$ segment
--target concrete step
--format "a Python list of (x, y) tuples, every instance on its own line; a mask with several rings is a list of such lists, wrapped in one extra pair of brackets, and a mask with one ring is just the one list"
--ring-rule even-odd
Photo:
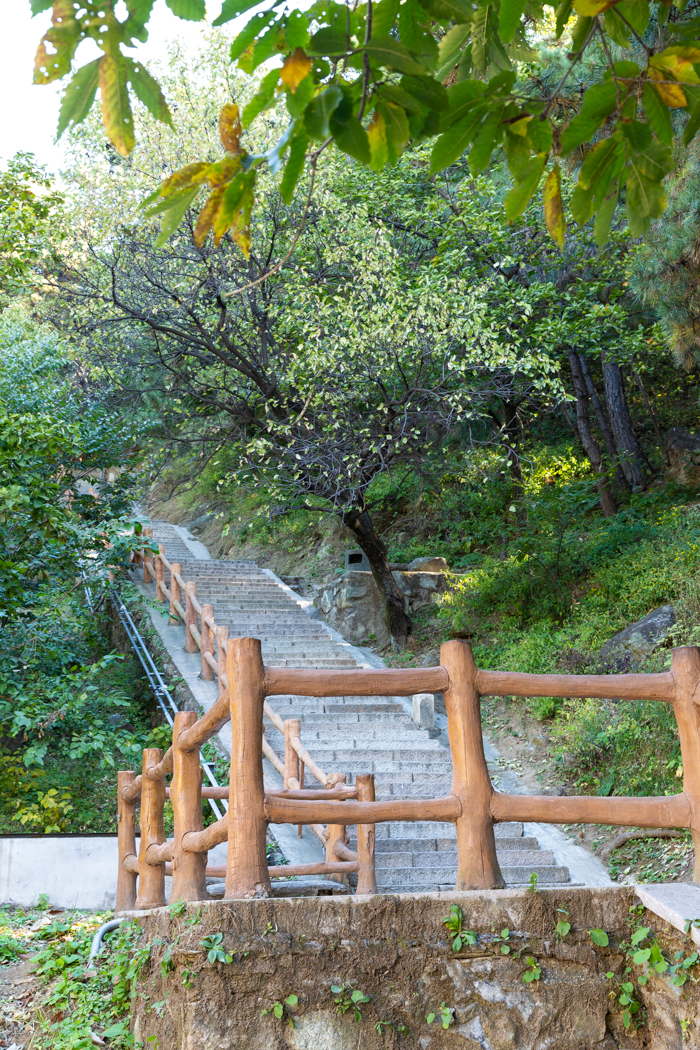
[[(394, 850), (398, 854), (410, 853), (414, 856), (421, 852), (430, 855), (455, 849), (456, 838), (425, 839), (414, 837), (406, 837), (400, 839), (388, 838), (390, 839), (377, 838), (375, 842), (376, 854), (391, 854)], [(534, 837), (508, 838), (500, 836), (497, 845), (497, 852), (500, 858), (502, 853), (509, 851), (538, 851), (539, 856), (545, 851), (539, 851), (538, 840)], [(349, 835), (351, 848), (355, 849), (356, 843), (356, 835), (352, 830)], [(384, 864), (384, 860), (377, 862)]]
[[(457, 878), (457, 866), (453, 868), (389, 868), (377, 870), (377, 884), (379, 892), (415, 892), (423, 890), (453, 889)], [(520, 866), (500, 865), (503, 877), (508, 885), (529, 885), (533, 872), (538, 878), (538, 885), (556, 885), (570, 882), (569, 868), (551, 865), (534, 865)]]

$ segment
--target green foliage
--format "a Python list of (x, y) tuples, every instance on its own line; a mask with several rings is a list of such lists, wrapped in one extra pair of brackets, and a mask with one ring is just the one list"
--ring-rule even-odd
[[(261, 1010), (261, 1016), (272, 1013), (274, 1017), (280, 1020), (285, 1016), (285, 1006), (290, 1007), (295, 1007), (298, 1003), (298, 996), (292, 993), (282, 1001), (275, 1001), (270, 1008)], [(290, 1015), (286, 1017), (290, 1025), (293, 1029), (295, 1027), (293, 1019)]]
[[(283, 181), (285, 199), (290, 199), (304, 152), (314, 172), (322, 152), (332, 143), (340, 152), (376, 170), (395, 163), (410, 142), (433, 141), (432, 172), (444, 171), (470, 147), (469, 162), (473, 175), (487, 167), (494, 151), (505, 150), (514, 185), (504, 203), (510, 220), (523, 213), (549, 167), (544, 190), (547, 228), (558, 244), (563, 244), (565, 221), (556, 155), (575, 157), (580, 146), (594, 144), (595, 159), (581, 170), (573, 215), (581, 223), (598, 211), (595, 233), (600, 244), (606, 241), (618, 195), (623, 190), (631, 235), (642, 236), (667, 205), (662, 181), (673, 165), (669, 138), (673, 111), (687, 110), (686, 141), (692, 140), (700, 125), (700, 82), (693, 63), (700, 60), (700, 43), (692, 8), (675, 9), (671, 18), (662, 2), (627, 9), (624, 21), (614, 5), (577, 0), (573, 8), (580, 16), (570, 41), (567, 26), (571, 5), (554, 5), (563, 74), (556, 85), (520, 76), (524, 62), (538, 58), (532, 47), (552, 25), (544, 4), (512, 0), (495, 0), (476, 9), (460, 0), (381, 6), (315, 3), (302, 13), (276, 0), (266, 11), (253, 14), (232, 43), (231, 58), (248, 75), (278, 55), (285, 59), (258, 110), (270, 106), (275, 88), (286, 129), (274, 148), (255, 154), (240, 146), (240, 131), (221, 135), (226, 158), (207, 175), (211, 191), (200, 214), (199, 235), (204, 238), (211, 228), (218, 239), (229, 229), (246, 257), (250, 247), (250, 217), (258, 168), (265, 163), (275, 172), (290, 149)], [(65, 91), (58, 131), (86, 118), (99, 85), (104, 126), (115, 148), (126, 157), (135, 143), (129, 87), (156, 118), (169, 123), (171, 114), (157, 82), (121, 50), (146, 37), (150, 9), (129, 9), (123, 19), (99, 3), (88, 3), (81, 19), (61, 0), (54, 0), (52, 25), (41, 41), (35, 61), (35, 83), (48, 83), (69, 74), (77, 47), (87, 38), (96, 43), (103, 56), (77, 71)], [(173, 234), (201, 186), (185, 167), (171, 176), (156, 195), (164, 218), (163, 237)], [(581, 79), (578, 113), (561, 104), (566, 82), (588, 66), (593, 75)], [(172, 0), (170, 7), (182, 18), (201, 18), (205, 4)], [(222, 26), (255, 5), (226, 2), (214, 24)], [(221, 115), (231, 129), (239, 116), (230, 102)], [(634, 61), (641, 41), (645, 57), (642, 66)]]
[(429, 1026), (437, 1018), (440, 1022), (443, 1029), (447, 1030), (454, 1022), (454, 1008), (450, 1007), (449, 1008), (444, 1001), (434, 1011), (429, 1013), (426, 1018), (426, 1022)]
[(222, 947), (223, 938), (223, 934), (219, 932), (206, 937), (200, 942), (204, 950), (207, 954), (208, 961), (212, 965), (219, 962), (226, 964), (230, 964), (234, 957)]
[(607, 947), (609, 943), (608, 933), (601, 929), (597, 928), (588, 931), (592, 941), (596, 946)]
[(475, 946), (478, 942), (478, 937), (474, 931), (464, 931), (462, 928), (462, 921), (463, 917), (462, 912), (458, 905), (450, 905), (450, 915), (442, 920), (446, 926), (452, 941), (452, 948), (453, 952), (459, 952), (464, 945)]
[(20, 153), (8, 160), (6, 169), (0, 172), (0, 308), (5, 308), (15, 295), (25, 296), (40, 285), (41, 278), (57, 259), (57, 248), (62, 237), (61, 223), (62, 195), (53, 190), (53, 180), (35, 160), (32, 154)]
[(532, 983), (540, 980), (541, 974), (541, 967), (533, 957), (528, 956), (526, 959), (527, 970), (522, 975), (522, 981), (525, 983)]
[(352, 1009), (355, 1022), (360, 1022), (362, 1018), (361, 1006), (370, 1001), (370, 996), (365, 994), (358, 989), (354, 989), (350, 986), (341, 983), (341, 985), (331, 985), (331, 993), (333, 994), (337, 1012), (339, 1015), (343, 1015)]

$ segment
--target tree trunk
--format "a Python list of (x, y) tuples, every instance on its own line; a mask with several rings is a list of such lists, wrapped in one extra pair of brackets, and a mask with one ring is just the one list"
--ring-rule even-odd
[(389, 567), (387, 547), (381, 537), (377, 534), (367, 510), (353, 509), (342, 514), (342, 523), (352, 531), (356, 538), (358, 545), (367, 557), (375, 580), (385, 603), (385, 617), (391, 640), (393, 649), (405, 648), (409, 636), (412, 631), (412, 624), (406, 613), (404, 597)]
[(580, 361), (574, 349), (567, 350), (571, 370), (576, 403), (576, 418), (578, 434), (596, 476), (596, 484), (602, 513), (606, 517), (613, 517), (617, 512), (617, 508), (609, 486), (609, 482), (604, 471), (600, 447), (593, 436), (590, 425), (589, 410), (589, 397)]
[(620, 465), (613, 435), (604, 409), (593, 382), (587, 358), (582, 354), (578, 355), (589, 398), (593, 405), (599, 427), (604, 440), (607, 452), (611, 463), (616, 464), (615, 478), (618, 494), (628, 492), (630, 487)]
[(501, 435), (501, 443), (506, 452), (506, 459), (510, 474), (516, 486), (522, 490), (523, 486), (523, 477), (518, 448), (521, 435), (521, 422), (517, 412), (519, 402), (503, 399), (503, 406), (504, 420)]
[(634, 433), (624, 390), (623, 379), (620, 367), (615, 363), (607, 360), (604, 351), (601, 355), (607, 407), (613, 433), (620, 457), (622, 468), (626, 478), (633, 490), (641, 491), (649, 481), (648, 461)]

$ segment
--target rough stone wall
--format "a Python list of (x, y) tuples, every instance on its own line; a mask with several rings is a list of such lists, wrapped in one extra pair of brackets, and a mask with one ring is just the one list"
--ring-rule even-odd
[[(315, 603), (325, 621), (340, 632), (349, 641), (354, 644), (365, 642), (373, 635), (379, 645), (384, 645), (389, 639), (385, 618), (384, 604), (377, 585), (371, 572), (350, 570), (322, 590)], [(418, 610), (434, 603), (447, 588), (449, 576), (445, 573), (420, 571), (410, 572), (394, 571), (393, 575), (404, 596), (406, 612), (410, 615)]]
[[(604, 1050), (642, 1048), (649, 1050), (682, 1050), (700, 1046), (700, 995), (693, 981), (675, 990), (666, 975), (651, 974), (645, 986), (634, 984), (646, 1018), (642, 1026), (625, 1029), (615, 989), (630, 978), (624, 944), (640, 924), (651, 927), (667, 957), (680, 950), (693, 951), (690, 942), (649, 912), (644, 912), (630, 889), (513, 890), (369, 897), (216, 901), (202, 906), (200, 918), (193, 904), (178, 918), (163, 908), (139, 919), (145, 940), (153, 945), (135, 1000), (132, 1021), (136, 1039), (166, 1050), (376, 1050), (390, 1048), (445, 1050)], [(443, 920), (453, 903), (462, 908), (464, 929), (479, 933), (478, 943), (454, 953)], [(330, 986), (340, 984), (369, 996), (357, 1021), (351, 1010), (339, 1017)], [(233, 957), (232, 963), (209, 963), (200, 941), (221, 932), (221, 947)], [(425, 1018), (445, 1003), (453, 1022), (444, 1030), (437, 1019), (429, 1026)], [(608, 932), (609, 947), (596, 947), (587, 931), (596, 927)], [(542, 969), (538, 980), (523, 982), (529, 956)], [(298, 998), (278, 1019), (270, 1009), (291, 995)], [(555, 924), (564, 917), (572, 926), (564, 939), (555, 937)], [(167, 951), (174, 967), (164, 976), (161, 960)], [(495, 939), (505, 928), (510, 934), (506, 944)], [(633, 966), (633, 978), (642, 975), (644, 967)]]

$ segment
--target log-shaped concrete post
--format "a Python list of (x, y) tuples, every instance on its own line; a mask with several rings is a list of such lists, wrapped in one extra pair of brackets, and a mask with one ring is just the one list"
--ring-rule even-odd
[(169, 623), (172, 625), (178, 625), (182, 622), (175, 606), (175, 601), (182, 605), (182, 597), (181, 588), (176, 576), (177, 573), (181, 578), (182, 566), (178, 563), (171, 563), (170, 592), (171, 595), (169, 612), (170, 616)]
[(226, 899), (270, 896), (271, 890), (266, 854), (266, 836), (267, 824), (265, 815), (262, 758), (264, 675), (260, 640), (251, 638), (229, 639), (227, 655), (227, 675), (229, 686), (232, 739), (229, 790), (227, 868), (225, 894)]
[(214, 671), (208, 662), (206, 658), (207, 653), (213, 657), (214, 649), (213, 632), (205, 620), (214, 618), (214, 609), (212, 605), (208, 604), (203, 604), (201, 618), (201, 671), (200, 675), (203, 680), (211, 681), (214, 677)]
[[(294, 738), (300, 738), (301, 728), (301, 723), (299, 719), (285, 719), (284, 724), (284, 788), (298, 788), (300, 784), (300, 764), (299, 755), (291, 743)], [(293, 783), (289, 784), (291, 779)]]
[(166, 841), (163, 818), (166, 795), (165, 781), (164, 776), (156, 780), (149, 778), (147, 774), (148, 768), (160, 762), (163, 756), (163, 750), (151, 748), (143, 750), (140, 822), (139, 874), (138, 893), (135, 904), (137, 910), (160, 907), (165, 905), (165, 862), (154, 865), (147, 863), (146, 854), (149, 846)]
[(481, 723), (480, 696), (476, 687), (476, 670), (470, 645), (465, 641), (456, 639), (443, 644), (440, 651), (441, 663), (448, 673), (449, 685), (444, 693), (453, 770), (451, 794), (460, 799), (462, 812), (456, 823), (458, 863), (456, 890), (499, 888), (506, 886), (498, 862), (490, 806), (493, 790), (484, 754)]
[(224, 679), (226, 675), (226, 663), (229, 634), (229, 627), (217, 625), (216, 633), (217, 655), (217, 668), (219, 697), (225, 690)]
[(206, 870), (207, 852), (198, 853), (188, 852), (183, 849), (182, 838), (189, 832), (203, 831), (202, 796), (202, 771), (198, 747), (186, 752), (178, 744), (178, 736), (185, 730), (190, 728), (197, 720), (196, 712), (186, 711), (175, 714), (173, 730), (173, 773), (170, 790), (174, 822), (171, 901), (198, 901), (207, 899), (205, 868)]
[(196, 597), (196, 583), (193, 581), (186, 581), (185, 594), (186, 604), (185, 608), (186, 614), (186, 642), (185, 647), (187, 652), (192, 653), (196, 653), (198, 649), (197, 641), (190, 631), (190, 626), (198, 629), (198, 617), (192, 599)]
[(119, 862), (116, 893), (115, 912), (134, 910), (136, 898), (136, 891), (137, 873), (125, 870), (124, 861), (127, 856), (136, 856), (135, 813), (136, 805), (135, 801), (125, 801), (122, 797), (122, 791), (133, 783), (137, 774), (133, 771), (118, 771), (117, 801), (118, 815), (118, 848)]
[[(147, 584), (151, 583), (153, 578), (147, 566), (153, 567), (153, 556), (151, 550), (144, 547), (143, 554), (143, 582)], [(153, 531), (151, 528), (144, 528), (142, 533), (144, 537), (150, 541), (152, 537)]]
[(683, 791), (690, 808), (690, 826), (694, 844), (695, 855), (693, 881), (700, 884), (700, 648), (688, 646), (674, 649), (672, 654), (671, 669), (676, 688), (676, 696), (673, 705), (679, 733), (683, 768)]
[[(357, 894), (377, 894), (377, 889), (375, 867), (375, 824), (357, 825), (357, 851), (359, 866)], [(375, 802), (375, 795), (374, 774), (357, 774), (356, 779), (356, 785), (358, 793), (358, 800), (362, 802)]]
[[(345, 824), (327, 824), (326, 829), (326, 838), (325, 857), (326, 863), (337, 863), (338, 858), (334, 849), (337, 841), (346, 846), (348, 838)], [(326, 786), (338, 786), (345, 785), (347, 780), (346, 774), (335, 773), (329, 776)], [(347, 876), (341, 873), (333, 873), (325, 876), (328, 880), (347, 885)]]
[(162, 590), (161, 585), (165, 583), (165, 569), (162, 559), (164, 555), (164, 546), (159, 543), (159, 554), (155, 557), (156, 587), (156, 599), (162, 602), (166, 602), (166, 597)]

